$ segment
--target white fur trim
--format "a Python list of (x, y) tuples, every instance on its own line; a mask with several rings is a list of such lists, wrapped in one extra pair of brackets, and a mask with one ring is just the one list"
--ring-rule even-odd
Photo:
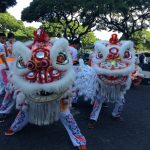
[(59, 38), (51, 38), (50, 41), (52, 44), (53, 46), (54, 44), (58, 39)]
[(27, 41), (23, 43), (26, 44), (24, 45), (28, 47), (31, 46), (33, 43), (33, 41)]
[(30, 59), (32, 54), (31, 50), (27, 47), (26, 47), (24, 43), (18, 41), (14, 43), (13, 46), (13, 50), (12, 50), (14, 55), (16, 58), (20, 56), (22, 57), (25, 63)]
[[(63, 70), (67, 70), (72, 67), (72, 60), (71, 56), (68, 52), (67, 50), (68, 48), (68, 42), (65, 38), (61, 38), (57, 40), (56, 40), (53, 46), (50, 51), (50, 57), (52, 64), (55, 69)], [(68, 64), (63, 65), (57, 64), (57, 57), (61, 51), (62, 53), (63, 51), (67, 54), (68, 62)]]
[(37, 92), (43, 90), (47, 92), (52, 92), (59, 93), (64, 92), (67, 88), (68, 90), (69, 86), (73, 84), (75, 77), (74, 71), (75, 70), (71, 69), (69, 70), (65, 73), (64, 77), (57, 81), (52, 82), (52, 83), (43, 84), (35, 83), (31, 83), (26, 80), (25, 80), (21, 77), (15, 74), (13, 75), (12, 80), (15, 86), (16, 87), (22, 91), (26, 94), (28, 94), (29, 95)]
[[(98, 52), (101, 52), (103, 56), (103, 58), (102, 59), (98, 59), (98, 61), (105, 61), (106, 58), (108, 53), (109, 53), (109, 51), (105, 44), (104, 45), (104, 41), (97, 41), (94, 43), (95, 49), (95, 54), (94, 55), (96, 59), (96, 54), (97, 56)], [(105, 43), (106, 43), (106, 42), (105, 41)]]

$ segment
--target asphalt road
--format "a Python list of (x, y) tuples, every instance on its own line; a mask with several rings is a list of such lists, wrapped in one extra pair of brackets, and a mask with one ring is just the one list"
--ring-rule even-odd
[[(126, 99), (126, 104), (124, 109), (123, 116), (126, 122), (116, 122), (110, 118), (111, 111), (113, 106), (110, 103), (108, 109), (103, 108), (102, 112), (95, 129), (87, 129), (88, 119), (91, 108), (89, 103), (85, 103), (81, 102), (78, 107), (72, 110), (75, 118), (82, 132), (87, 140), (87, 146), (88, 150), (150, 150), (150, 86), (143, 85), (136, 89), (134, 88), (127, 92)], [(6, 123), (0, 123), (0, 150), (74, 150), (74, 149), (67, 133), (62, 125), (59, 121), (50, 126), (40, 127), (33, 125), (29, 124), (20, 132), (15, 135), (8, 137), (3, 134), (5, 130), (9, 127), (15, 115), (14, 111)]]

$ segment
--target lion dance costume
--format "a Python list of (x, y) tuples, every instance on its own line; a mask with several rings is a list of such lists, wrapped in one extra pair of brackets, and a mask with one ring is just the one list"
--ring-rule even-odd
[(27, 46), (23, 43), (19, 42), (16, 42), (13, 47), (13, 53), (15, 57), (15, 60), (11, 75), (10, 76), (10, 81), (13, 85), (16, 104), (16, 107), (20, 110), (15, 120), (11, 126), (5, 134), (7, 135), (11, 135), (17, 132), (23, 128), (28, 122), (33, 124), (40, 125), (48, 125), (60, 119), (67, 131), (74, 146), (76, 146), (81, 150), (86, 150), (86, 141), (84, 137), (81, 133), (69, 109), (70, 105), (70, 90), (71, 86), (74, 81), (74, 72), (72, 66), (72, 60), (70, 55), (67, 50), (68, 48), (68, 43), (66, 39), (58, 39), (53, 45), (46, 40), (49, 35), (42, 30), (43, 29), (39, 29), (34, 32), (35, 39), (33, 43)]
[[(79, 94), (84, 96), (85, 100), (90, 99), (93, 105), (93, 109), (90, 116), (91, 124), (96, 122), (98, 118), (103, 103), (107, 101), (107, 102), (111, 102), (115, 103), (115, 106), (112, 113), (112, 117), (115, 119), (119, 119), (123, 110), (123, 107), (125, 103), (125, 99), (124, 96), (127, 90), (130, 88), (131, 84), (131, 73), (134, 71), (135, 67), (135, 59), (134, 46), (133, 42), (129, 41), (119, 41), (116, 34), (113, 34), (109, 41), (97, 41), (94, 43), (95, 49), (93, 53), (92, 62), (92, 67), (90, 67), (81, 63), (79, 72), (76, 79), (75, 83), (75, 87)], [(90, 125), (91, 127), (92, 129), (92, 125)], [(81, 84), (78, 83), (83, 83)]]
[(95, 70), (98, 77), (99, 83), (99, 89), (96, 96), (94, 103), (92, 112), (90, 116), (91, 121), (92, 120), (97, 121), (103, 102), (107, 101), (110, 102), (114, 102), (115, 106), (112, 113), (112, 117), (118, 119), (116, 118), (120, 118), (121, 112), (122, 114), (124, 103), (125, 105), (125, 100), (124, 96), (127, 90), (130, 88), (131, 84), (131, 76), (130, 76), (134, 69), (135, 61), (134, 45), (133, 42), (129, 41), (119, 41), (116, 34), (113, 34), (109, 41), (110, 42), (103, 41), (99, 41), (95, 42), (95, 52), (94, 56), (92, 60), (94, 70)]

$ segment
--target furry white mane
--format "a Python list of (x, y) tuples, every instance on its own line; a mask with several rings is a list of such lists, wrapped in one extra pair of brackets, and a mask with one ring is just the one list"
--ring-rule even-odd
[[(50, 50), (50, 60), (54, 69), (57, 69), (63, 72), (63, 75), (59, 80), (51, 82), (52, 83), (46, 83), (40, 84), (36, 82), (31, 82), (25, 79), (22, 75), (29, 72), (30, 70), (27, 68), (26, 67), (22, 68), (18, 68), (16, 64), (18, 60), (18, 58), (20, 55), (25, 63), (25, 64), (30, 60), (32, 55), (32, 51), (23, 43), (19, 42), (16, 42), (13, 47), (13, 52), (15, 56), (15, 62), (13, 68), (13, 75), (11, 79), (15, 86), (26, 94), (29, 94), (36, 93), (43, 90), (47, 92), (53, 92), (58, 93), (63, 92), (69, 88), (72, 84), (74, 82), (75, 76), (74, 72), (72, 68), (72, 61), (71, 56), (68, 52), (67, 50), (68, 48), (68, 42), (66, 39), (62, 38), (54, 42), (54, 44)], [(68, 59), (67, 63), (62, 65), (62, 64), (57, 63), (57, 58), (60, 52), (64, 52), (66, 55), (67, 61)], [(30, 42), (29, 46), (31, 44)]]
[[(134, 70), (135, 58), (134, 45), (132, 41), (122, 41), (117, 45), (113, 45), (108, 42), (104, 41), (96, 41), (94, 44), (95, 48), (95, 52), (92, 61), (94, 65), (93, 65), (95, 69), (98, 74), (102, 74), (110, 76), (111, 75), (115, 76), (128, 75)], [(118, 70), (111, 70), (104, 68), (99, 67), (99, 64), (102, 63), (106, 64), (106, 59), (108, 55), (111, 48), (115, 48), (119, 50), (119, 55), (121, 58), (121, 63), (128, 63), (129, 65), (128, 67)], [(130, 54), (132, 58), (130, 59), (128, 59), (124, 58), (124, 54), (127, 50)], [(102, 54), (102, 58), (97, 58), (98, 53), (100, 53)], [(109, 63), (108, 64), (109, 66)]]

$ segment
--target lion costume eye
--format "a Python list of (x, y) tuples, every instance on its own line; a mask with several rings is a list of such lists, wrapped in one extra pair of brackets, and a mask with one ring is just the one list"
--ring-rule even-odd
[(16, 68), (22, 69), (26, 68), (26, 66), (24, 62), (22, 57), (20, 55), (17, 60), (16, 66), (18, 67)]
[(129, 51), (125, 51), (124, 54), (124, 58), (127, 59), (131, 59), (132, 57), (131, 52)]
[(98, 59), (102, 59), (103, 58), (103, 54), (100, 52), (98, 52), (96, 58)]
[(57, 57), (57, 64), (64, 65), (66, 65), (69, 61), (67, 58), (67, 54), (64, 52), (60, 52), (58, 56)]

